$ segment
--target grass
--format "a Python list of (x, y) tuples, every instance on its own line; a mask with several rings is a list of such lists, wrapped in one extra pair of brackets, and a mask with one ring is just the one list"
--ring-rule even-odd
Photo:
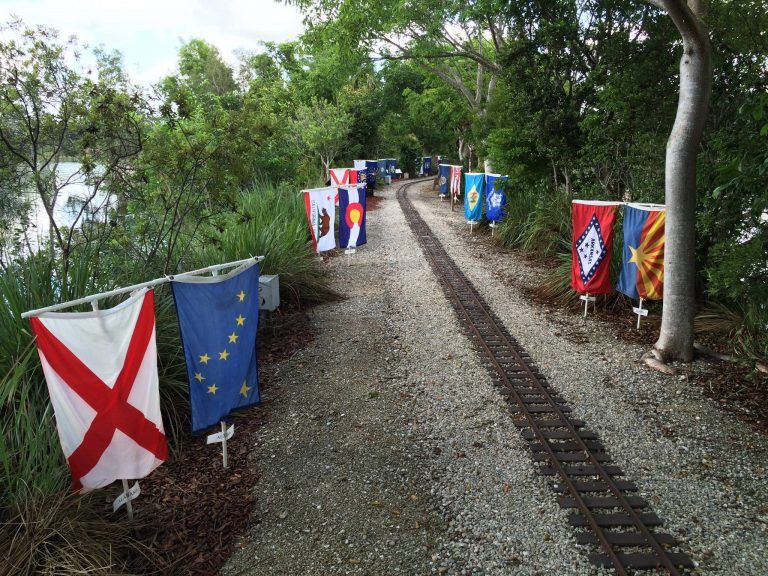
[[(71, 480), (62, 454), (50, 401), (28, 321), (20, 318), (22, 312), (117, 287), (115, 283), (137, 283), (162, 275), (162, 271), (118, 255), (99, 251), (97, 242), (80, 246), (66, 269), (45, 251), (19, 260), (8, 270), (0, 271), (0, 550), (7, 551), (12, 574), (122, 574), (128, 556), (145, 555), (151, 559), (150, 550), (129, 537), (124, 527), (103, 520), (97, 512), (102, 506), (93, 495), (75, 496), (69, 488)], [(240, 194), (237, 212), (228, 215), (220, 230), (208, 229), (206, 240), (183, 255), (186, 264), (201, 265), (241, 259), (250, 255), (266, 255), (262, 273), (280, 273), (282, 303), (296, 305), (333, 298), (316, 255), (312, 252), (303, 204), (297, 191), (260, 182)], [(177, 454), (189, 416), (186, 368), (178, 332), (175, 308), (167, 286), (156, 288), (156, 326), (161, 405), (166, 432), (171, 441), (172, 456)], [(101, 302), (102, 309), (115, 305), (119, 299)]]
[(319, 259), (312, 249), (302, 196), (294, 189), (259, 181), (249, 189), (240, 193), (237, 212), (231, 215), (221, 231), (213, 237), (214, 246), (206, 252), (212, 259), (217, 252), (223, 261), (239, 259), (249, 255), (262, 255), (266, 257), (262, 267), (262, 274), (280, 274), (281, 302), (297, 305), (303, 302), (323, 302), (336, 296), (329, 288), (319, 263)]

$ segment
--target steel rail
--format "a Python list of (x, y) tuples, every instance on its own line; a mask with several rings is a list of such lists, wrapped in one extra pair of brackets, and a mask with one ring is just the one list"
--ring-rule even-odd
[[(584, 440), (565, 412), (517, 349), (519, 345), (501, 327), (492, 314), (488, 305), (446, 252), (405, 194), (406, 190), (415, 182), (403, 184), (397, 191), (397, 197), (411, 227), (418, 230), (420, 243), (435, 273), (442, 277), (442, 285), (460, 315), (465, 316), (465, 324), (475, 336), (475, 342), (479, 344), (506, 389), (513, 397), (527, 425), (531, 430), (539, 446), (548, 454), (550, 462), (574, 499), (575, 506), (583, 515), (618, 574), (627, 574), (624, 565), (594, 517), (591, 509), (587, 504), (541, 429), (515, 386), (477, 326), (479, 320), (501, 341), (500, 348), (504, 349), (526, 373), (525, 381), (534, 382), (535, 394), (544, 398), (539, 404), (547, 404), (555, 414), (559, 428), (566, 428), (580, 451), (584, 453), (610, 492), (619, 504), (614, 508), (621, 508), (631, 520), (634, 528), (638, 530), (660, 563), (673, 575), (679, 574), (674, 563), (631, 505), (624, 494)], [(477, 304), (479, 318), (473, 318), (459, 294), (460, 289), (464, 289)], [(450, 278), (442, 268), (450, 270), (455, 278)], [(425, 236), (432, 240), (431, 246), (424, 242)]]

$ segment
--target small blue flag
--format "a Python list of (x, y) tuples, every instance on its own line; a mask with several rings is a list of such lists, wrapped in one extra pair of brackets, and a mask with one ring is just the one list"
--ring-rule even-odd
[(389, 159), (388, 162), (388, 171), (390, 175), (390, 176), (394, 177), (396, 172), (397, 163), (397, 159)]
[(367, 186), (373, 188), (376, 184), (376, 178), (378, 170), (378, 161), (373, 161), (367, 160), (366, 163), (367, 173), (367, 177), (366, 182)]
[(438, 164), (438, 187), (440, 196), (447, 196), (449, 187), (450, 175), (450, 170), (451, 166), (446, 164)]
[(486, 173), (485, 178), (486, 200), (486, 216), (489, 221), (499, 222), (504, 218), (505, 212), (506, 197), (505, 190), (508, 177), (497, 174), (490, 174)]
[(431, 166), (432, 160), (431, 156), (427, 156), (422, 158), (423, 164), (422, 169), (422, 173), (425, 175), (430, 175), (431, 173)]
[(257, 336), (259, 309), (259, 266), (251, 262), (226, 274), (212, 277), (192, 276), (180, 277), (171, 282), (177, 313), (188, 373), (193, 433), (197, 433), (219, 422), (231, 412), (260, 402), (257, 357)]
[(484, 173), (465, 173), (465, 216), (467, 221), (478, 221), (482, 220), (483, 191), (484, 187)]

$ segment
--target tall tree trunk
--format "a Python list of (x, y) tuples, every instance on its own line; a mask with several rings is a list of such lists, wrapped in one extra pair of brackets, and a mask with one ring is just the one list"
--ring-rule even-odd
[(698, 0), (690, 0), (689, 5), (682, 0), (658, 0), (654, 4), (666, 10), (680, 32), (683, 42), (683, 53), (680, 63), (680, 95), (674, 124), (667, 144), (665, 174), (666, 226), (664, 296), (661, 331), (655, 347), (665, 360), (675, 359), (689, 362), (693, 357), (693, 330), (695, 311), (695, 231), (696, 205), (696, 170), (697, 156), (709, 105), (712, 84), (711, 49), (707, 28), (701, 19), (703, 11)]
[(484, 172), (487, 173), (494, 173), (493, 169), (493, 165), (491, 159), (487, 157), (486, 157), (483, 162), (484, 166)]

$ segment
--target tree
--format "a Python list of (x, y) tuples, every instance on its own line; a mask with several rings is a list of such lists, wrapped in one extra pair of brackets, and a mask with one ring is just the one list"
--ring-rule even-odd
[(318, 99), (314, 97), (309, 105), (300, 105), (296, 110), (293, 123), (294, 131), (306, 154), (312, 157), (319, 158), (323, 168), (323, 180), (328, 181), (330, 167), (344, 146), (351, 127), (352, 118), (342, 106)]
[[(27, 28), (19, 21), (10, 23), (6, 29), (12, 33), (7, 41), (0, 43), (0, 157), (4, 156), (5, 172), (13, 174), (19, 184), (14, 193), (27, 189), (38, 197), (50, 223), (50, 251), (58, 250), (64, 260), (65, 274), (78, 227), (93, 209), (93, 203), (110, 181), (125, 171), (130, 160), (140, 152), (142, 144), (142, 128), (135, 114), (141, 103), (137, 93), (128, 94), (120, 84), (112, 84), (122, 77), (114, 74), (114, 60), (110, 63), (103, 53), (96, 53), (100, 71), (109, 64), (113, 72), (95, 81), (88, 79), (73, 68), (72, 62), (77, 62), (78, 50), (75, 40), (60, 44), (55, 31), (43, 27)], [(73, 221), (67, 229), (55, 220), (54, 210), (64, 188), (78, 179), (88, 186), (87, 196), (79, 199)], [(72, 174), (62, 176), (58, 168), (65, 157), (77, 160), (80, 167)]]
[(693, 357), (693, 328), (696, 306), (695, 282), (696, 278), (695, 244), (696, 236), (696, 175), (697, 157), (709, 105), (712, 82), (711, 49), (708, 30), (703, 20), (704, 8), (700, 0), (647, 0), (667, 12), (682, 38), (683, 52), (680, 62), (680, 90), (676, 117), (667, 145), (665, 169), (666, 232), (664, 264), (665, 268), (663, 313), (659, 338), (653, 348), (660, 360), (676, 359), (689, 362)]
[(515, 21), (508, 3), (497, 0), (484, 0), (472, 2), (434, 0), (418, 3), (404, 3), (399, 0), (376, 1), (370, 0), (294, 0), (307, 14), (305, 21), (309, 29), (308, 39), (315, 45), (331, 41), (353, 49), (359, 49), (379, 60), (411, 60), (440, 79), (460, 96), (471, 115), (482, 118), (493, 95), (501, 67), (497, 59), (498, 54), (507, 44), (510, 38), (521, 31), (515, 29)]

